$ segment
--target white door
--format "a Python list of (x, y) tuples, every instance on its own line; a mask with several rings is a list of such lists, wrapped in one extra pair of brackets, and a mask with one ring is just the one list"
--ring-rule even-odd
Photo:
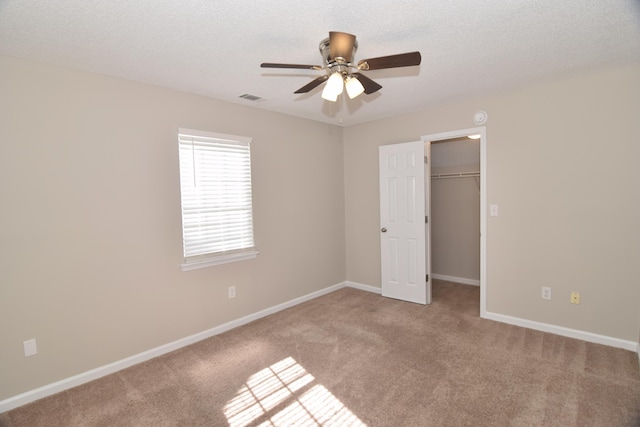
[(429, 271), (430, 263), (427, 259), (428, 237), (426, 224), (427, 200), (425, 188), (429, 182), (425, 170), (425, 143), (418, 141), (413, 142), (381, 146), (379, 150), (380, 174), (380, 216), (382, 296), (423, 304), (430, 303), (431, 295)]
[(431, 141), (424, 141), (424, 156), (425, 166), (424, 170), (425, 196), (425, 245), (426, 291), (426, 303), (431, 304), (432, 294), (431, 246), (431, 211), (430, 207), (431, 199)]

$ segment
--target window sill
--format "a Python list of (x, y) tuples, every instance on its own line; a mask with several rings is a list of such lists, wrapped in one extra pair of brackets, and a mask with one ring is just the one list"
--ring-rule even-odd
[(181, 271), (189, 271), (197, 269), (229, 263), (250, 259), (256, 258), (259, 252), (255, 251), (245, 252), (222, 256), (209, 258), (188, 263), (181, 264)]

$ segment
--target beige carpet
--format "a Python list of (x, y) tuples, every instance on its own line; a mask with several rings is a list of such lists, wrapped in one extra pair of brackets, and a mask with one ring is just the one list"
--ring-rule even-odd
[(383, 298), (374, 294), (353, 289), (343, 289), (177, 351), (0, 415), (0, 426), (295, 426), (299, 425), (372, 426), (634, 426), (640, 423), (640, 372), (636, 353), (480, 319), (478, 287), (439, 282), (433, 286), (434, 303), (428, 307)]

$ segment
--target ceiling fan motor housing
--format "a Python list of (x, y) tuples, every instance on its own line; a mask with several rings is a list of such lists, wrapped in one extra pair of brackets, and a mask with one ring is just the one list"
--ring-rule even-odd
[[(325, 38), (327, 39), (322, 40), (319, 46), (319, 49), (323, 59), (324, 64), (331, 69), (336, 66), (340, 65), (344, 66), (344, 70), (339, 71), (346, 71), (347, 66), (350, 62), (341, 57), (332, 58), (330, 48), (330, 38)], [(355, 57), (356, 52), (358, 47), (357, 41), (353, 41), (353, 48), (351, 54), (351, 58)], [(332, 71), (338, 71), (337, 69)]]

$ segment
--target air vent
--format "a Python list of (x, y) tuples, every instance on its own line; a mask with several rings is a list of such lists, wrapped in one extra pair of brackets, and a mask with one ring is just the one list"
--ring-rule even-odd
[(238, 97), (255, 102), (259, 101), (262, 101), (263, 99), (261, 97), (249, 94), (243, 94)]

